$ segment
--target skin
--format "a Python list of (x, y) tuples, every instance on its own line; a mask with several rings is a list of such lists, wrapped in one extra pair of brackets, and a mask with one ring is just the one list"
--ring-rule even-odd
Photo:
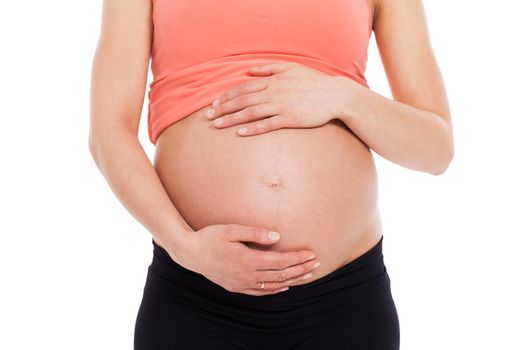
[[(90, 114), (90, 127), (88, 139), (89, 150), (95, 162), (114, 194), (135, 219), (141, 223), (152, 235), (155, 241), (167, 251), (175, 262), (194, 271), (201, 271), (216, 282), (221, 280), (208, 274), (230, 276), (228, 283), (222, 285), (229, 291), (245, 290), (246, 294), (264, 295), (277, 293), (315, 268), (315, 252), (309, 249), (303, 249), (287, 252), (262, 252), (237, 242), (252, 242), (264, 245), (276, 244), (269, 237), (269, 229), (259, 227), (235, 225), (216, 225), (194, 232), (173, 204), (156, 171), (138, 139), (138, 129), (143, 103), (151, 52), (152, 34), (151, 0), (105, 0), (104, 4), (101, 33), (93, 61), (91, 87)], [(253, 289), (257, 281), (277, 281), (267, 284), (264, 290)], [(200, 251), (204, 257), (196, 263), (190, 252)], [(222, 250), (217, 249), (220, 243)]]
[[(380, 155), (400, 165), (438, 175), (444, 172), (453, 157), (452, 126), (444, 86), (430, 44), (421, 0), (371, 0), (370, 5), (374, 12), (373, 26), (378, 46), (394, 99), (390, 100), (344, 77), (327, 77), (297, 64), (268, 66), (250, 73), (268, 77), (250, 85), (239, 86), (218, 97), (219, 103), (211, 120), (221, 117), (226, 121), (220, 128), (250, 121), (246, 137), (283, 128), (306, 128), (321, 125), (337, 117)], [(213, 229), (221, 235), (209, 235), (204, 231), (197, 235), (185, 221), (173, 204), (138, 139), (138, 127), (143, 105), (151, 48), (152, 25), (150, 0), (105, 0), (101, 33), (93, 64), (89, 144), (89, 149), (97, 165), (115, 194), (129, 212), (151, 232), (156, 242), (167, 250), (176, 262), (189, 268), (189, 251), (213, 252), (213, 245), (205, 247), (203, 242), (212, 242), (211, 237), (221, 237), (222, 241), (235, 242), (250, 240), (262, 244), (271, 244), (267, 237), (268, 229), (235, 225), (222, 225)], [(270, 294), (302, 277), (313, 268), (312, 250), (304, 250), (288, 253), (255, 250), (239, 244), (232, 247), (228, 254), (210, 256), (206, 262), (190, 267), (196, 271), (209, 271), (217, 260), (228, 262), (231, 257), (240, 257), (230, 269), (216, 270), (218, 276), (238, 266), (242, 267), (236, 273), (248, 286), (256, 280), (277, 281), (268, 291), (249, 290), (254, 295)], [(304, 95), (316, 102), (316, 109), (304, 104)], [(239, 283), (228, 290), (241, 290), (243, 286)], [(272, 268), (278, 271), (262, 270)]]
[(453, 136), (451, 118), (444, 85), (430, 42), (422, 3), (418, 0), (383, 0), (371, 4), (375, 8), (374, 31), (394, 100), (388, 99), (348, 78), (341, 76), (328, 76), (297, 63), (272, 63), (252, 68), (249, 73), (263, 78), (239, 85), (217, 97), (207, 115), (216, 127), (221, 128), (248, 123), (238, 130), (238, 134), (245, 137), (252, 136), (284, 128), (306, 128), (320, 126), (335, 118), (340, 119), (375, 152), (386, 159), (405, 167), (438, 175), (445, 171), (453, 158)]

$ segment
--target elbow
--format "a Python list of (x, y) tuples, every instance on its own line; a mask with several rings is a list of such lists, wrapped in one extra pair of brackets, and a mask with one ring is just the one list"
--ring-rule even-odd
[(91, 130), (88, 135), (88, 149), (91, 155), (95, 154), (94, 153), (94, 148), (95, 148), (93, 136)]
[(450, 129), (448, 129), (447, 132), (446, 142), (440, 147), (438, 161), (434, 162), (434, 167), (429, 173), (433, 175), (441, 175), (446, 172), (450, 165), (454, 157), (454, 146), (453, 142), (452, 133)]
[(93, 131), (91, 130), (90, 129), (88, 136), (88, 149), (94, 161), (98, 164), (98, 160), (99, 148), (97, 138)]
[(451, 153), (445, 157), (442, 161), (436, 163), (436, 165), (440, 165), (439, 166), (432, 169), (432, 170), (428, 172), (433, 175), (441, 175), (446, 172), (446, 171), (449, 167), (451, 162), (452, 162), (454, 156), (453, 153)]
[(105, 140), (105, 137), (99, 133), (94, 132), (92, 128), (89, 132), (88, 137), (88, 148), (90, 155), (91, 153), (92, 158), (97, 165), (98, 167), (101, 156), (102, 156), (103, 144)]

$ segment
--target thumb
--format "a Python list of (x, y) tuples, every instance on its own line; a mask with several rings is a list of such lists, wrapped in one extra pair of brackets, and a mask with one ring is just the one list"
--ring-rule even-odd
[(276, 243), (279, 239), (280, 235), (276, 232), (265, 228), (254, 226), (250, 226), (234, 225), (236, 226), (229, 230), (228, 229), (227, 240), (231, 241), (254, 242), (260, 244), (265, 244), (267, 245)]

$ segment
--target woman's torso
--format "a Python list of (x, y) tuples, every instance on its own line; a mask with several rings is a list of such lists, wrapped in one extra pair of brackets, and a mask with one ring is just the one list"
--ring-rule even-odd
[(377, 176), (373, 157), (368, 147), (337, 118), (320, 127), (305, 129), (282, 129), (254, 136), (238, 136), (235, 131), (242, 125), (220, 129), (216, 128), (204, 115), (206, 107), (167, 127), (157, 140), (154, 165), (165, 188), (174, 204), (193, 231), (198, 230), (208, 225), (234, 223), (246, 225), (256, 225), (278, 231), (281, 235), (279, 242), (269, 247), (256, 247), (264, 250), (287, 251), (302, 249), (312, 249), (322, 264), (307, 281), (298, 284), (307, 283), (325, 275), (357, 257), (373, 246), (381, 237), (381, 225), (377, 202)]
[(329, 74), (345, 75), (365, 85), (366, 50), (371, 31), (372, 0), (344, 0), (332, 3), (315, 0), (302, 1), (299, 9), (296, 1), (284, 0), (255, 7), (244, 1), (232, 0), (228, 4), (236, 9), (232, 17), (216, 2), (155, 0), (155, 37), (152, 66), (156, 79), (151, 85), (150, 104), (150, 136), (153, 142), (158, 134), (154, 165), (165, 188), (177, 209), (194, 231), (209, 225), (231, 223), (262, 226), (279, 232), (282, 238), (272, 246), (251, 246), (258, 249), (281, 251), (313, 249), (322, 265), (313, 272), (313, 277), (301, 283), (308, 283), (329, 273), (362, 254), (378, 242), (381, 235), (381, 224), (378, 210), (376, 169), (370, 149), (337, 118), (320, 127), (304, 129), (282, 129), (254, 136), (240, 136), (235, 133), (241, 125), (218, 129), (203, 115), (219, 92), (245, 80), (242, 76), (245, 66), (263, 62), (255, 59), (277, 57), (308, 64)]

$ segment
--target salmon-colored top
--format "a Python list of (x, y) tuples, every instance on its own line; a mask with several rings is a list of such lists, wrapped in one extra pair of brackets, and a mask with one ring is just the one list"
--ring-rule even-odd
[(294, 61), (327, 74), (348, 77), (369, 88), (365, 77), (368, 45), (372, 30), (369, 0), (269, 0), (265, 1), (247, 0), (152, 0), (154, 30), (153, 34), (151, 67), (154, 79), (149, 86), (148, 129), (150, 141), (155, 144), (160, 133), (171, 124), (210, 104), (217, 97), (231, 88), (251, 79), (261, 78), (247, 74), (249, 68), (275, 61)]

